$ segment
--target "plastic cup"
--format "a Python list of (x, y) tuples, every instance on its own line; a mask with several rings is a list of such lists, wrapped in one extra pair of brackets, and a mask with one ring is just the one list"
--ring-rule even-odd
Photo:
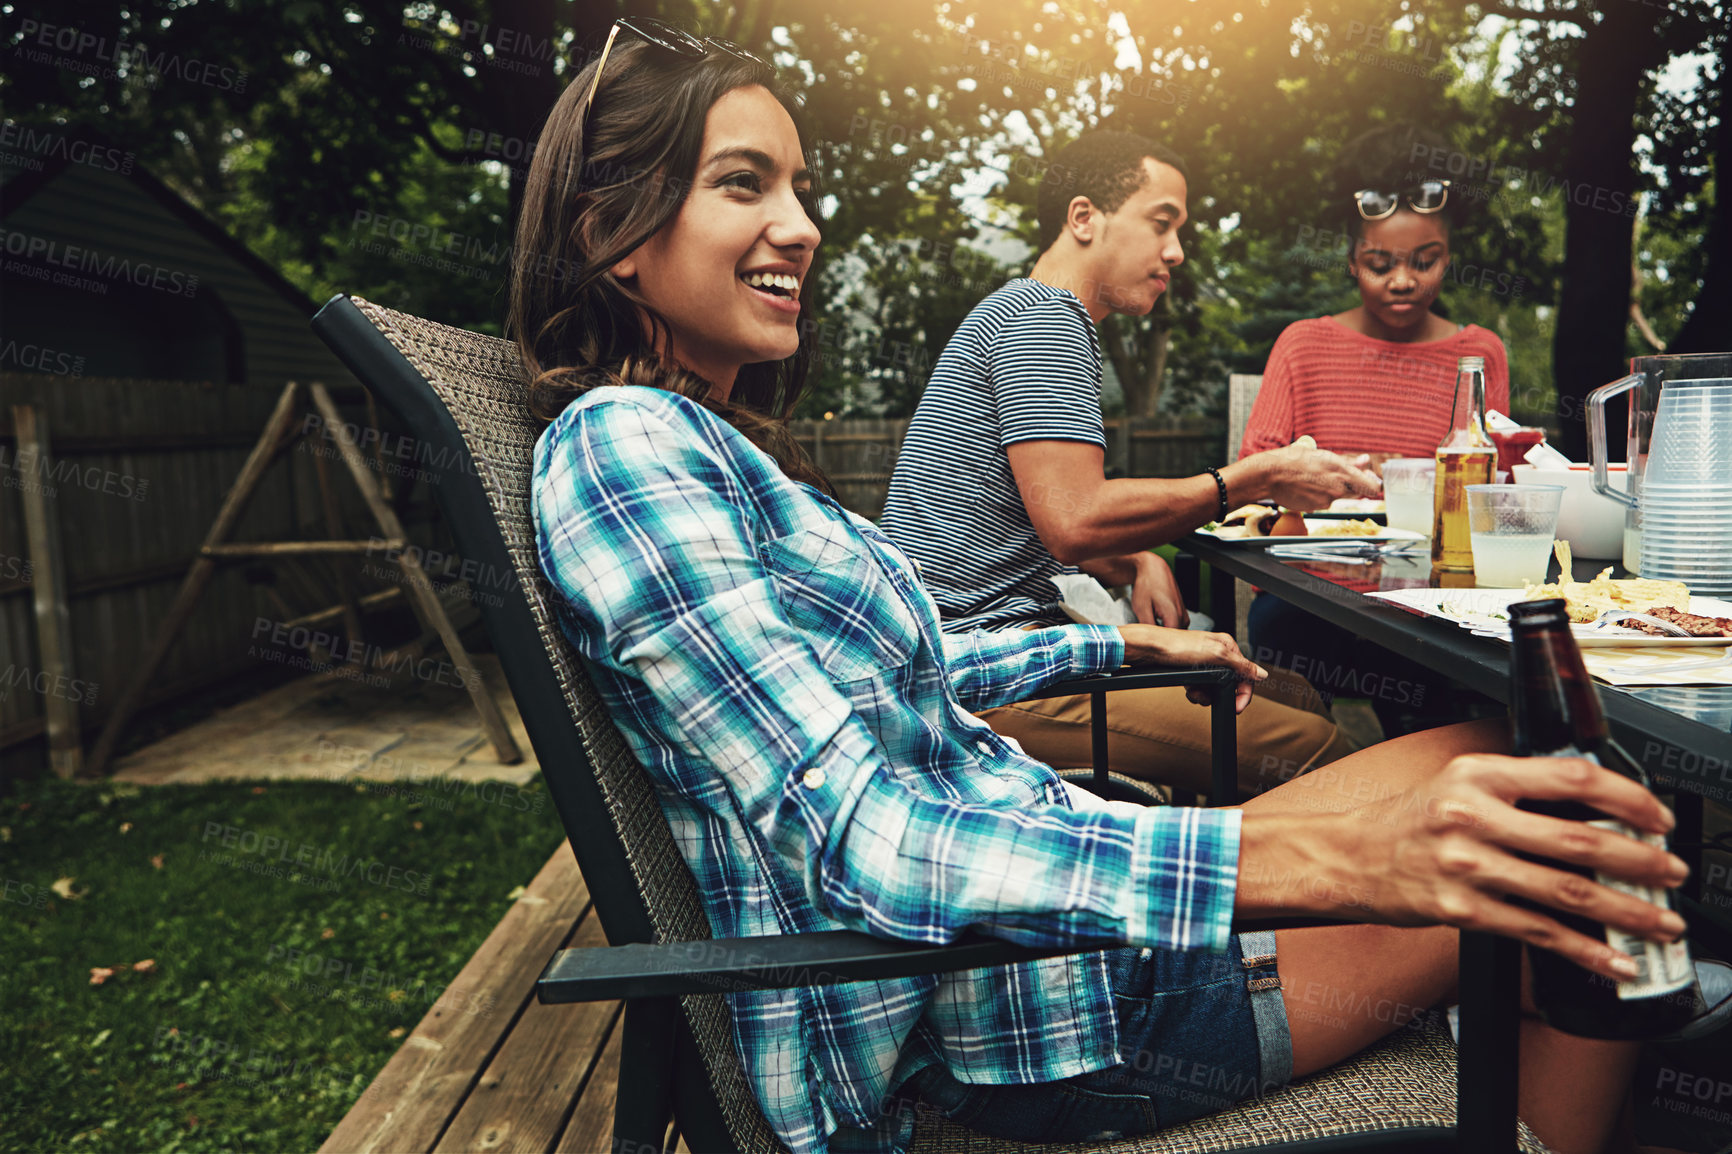
[(1543, 582), (1551, 554), (1558, 516), (1565, 490), (1563, 485), (1495, 485), (1467, 485), (1468, 516), (1476, 585), (1491, 588), (1522, 588), (1524, 584)]
[(1388, 527), (1418, 532), (1430, 537), (1433, 530), (1436, 458), (1408, 458), (1386, 460), (1382, 468)]
[(1667, 387), (1661, 394), (1654, 419), (1652, 447), (1647, 463), (1644, 485), (1710, 488), (1732, 484), (1732, 380), (1712, 380), (1682, 382), (1676, 387)]

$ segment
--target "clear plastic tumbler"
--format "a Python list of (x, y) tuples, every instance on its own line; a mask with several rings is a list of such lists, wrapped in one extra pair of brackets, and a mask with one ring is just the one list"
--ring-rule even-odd
[(1433, 528), (1436, 461), (1434, 457), (1390, 459), (1383, 464), (1382, 471), (1388, 527), (1408, 530), (1430, 536)]
[(1558, 514), (1565, 489), (1560, 485), (1492, 485), (1467, 485), (1469, 524), (1476, 585), (1483, 588), (1522, 588), (1526, 583), (1543, 583), (1551, 554)]

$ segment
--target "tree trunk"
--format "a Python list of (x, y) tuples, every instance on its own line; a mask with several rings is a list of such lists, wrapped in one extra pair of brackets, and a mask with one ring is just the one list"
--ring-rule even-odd
[(1127, 329), (1131, 322), (1121, 316), (1108, 316), (1097, 328), (1107, 360), (1111, 363), (1124, 395), (1126, 414), (1133, 413), (1133, 390), (1139, 387), (1141, 379), (1140, 369), (1132, 352), (1134, 346)]
[[(493, 65), (479, 68), (482, 84), (481, 98), (489, 124), (505, 138), (526, 143), (536, 140), (561, 87), (553, 71), (553, 58), (560, 50), (556, 43), (555, 0), (495, 0), (491, 7), (491, 24), (483, 38), (494, 46)], [(514, 232), (522, 198), (528, 165), (511, 165), (508, 230)]]
[(1585, 29), (1574, 71), (1578, 78), (1565, 158), (1566, 244), (1553, 359), (1564, 451), (1576, 460), (1586, 459), (1585, 395), (1623, 372), (1631, 295), (1632, 231), (1636, 177), (1634, 164), (1635, 118), (1644, 76), (1666, 56), (1651, 14), (1638, 4), (1605, 5), (1603, 19)]
[(1170, 325), (1160, 323), (1158, 318), (1147, 332), (1142, 344), (1142, 359), (1145, 375), (1141, 385), (1137, 404), (1133, 407), (1127, 392), (1127, 414), (1137, 417), (1152, 417), (1156, 415), (1164, 381), (1164, 370), (1170, 347)]
[(1732, 163), (1732, 99), (1727, 96), (1732, 84), (1732, 36), (1721, 33), (1719, 54), (1720, 92), (1717, 127), (1713, 135), (1714, 170), (1717, 175), (1714, 200), (1703, 241), (1707, 262), (1703, 280), (1688, 319), (1668, 348), (1668, 352), (1689, 353), (1732, 350), (1732, 180), (1727, 166)]
[(1125, 409), (1127, 417), (1150, 417), (1155, 415), (1161, 395), (1174, 311), (1165, 296), (1159, 299), (1146, 324), (1134, 317), (1123, 315), (1108, 316), (1099, 327), (1102, 346), (1115, 371), (1124, 395)]

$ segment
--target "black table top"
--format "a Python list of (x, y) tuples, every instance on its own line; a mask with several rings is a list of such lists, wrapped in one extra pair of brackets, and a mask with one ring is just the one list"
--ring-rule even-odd
[[(1263, 548), (1230, 544), (1193, 533), (1182, 546), (1203, 561), (1335, 624), (1495, 699), (1509, 701), (1508, 644), (1472, 635), (1454, 624), (1363, 595), (1369, 591), (1431, 584), (1428, 555), (1357, 565), (1276, 559)], [(1625, 688), (1597, 685), (1616, 741), (1642, 764), (1659, 785), (1680, 788), (1717, 801), (1732, 801), (1732, 686), (1672, 686)], [(1606, 566), (1606, 561), (1576, 560), (1573, 577), (1586, 581)]]

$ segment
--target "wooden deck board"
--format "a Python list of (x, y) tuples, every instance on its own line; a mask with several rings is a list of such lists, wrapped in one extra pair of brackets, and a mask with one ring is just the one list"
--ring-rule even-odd
[[(505, 1154), (543, 1154), (555, 1145), (622, 1007), (618, 1002), (543, 1005), (532, 1000), (490, 1061), (438, 1145), (435, 1154), (462, 1154), (470, 1150)], [(602, 947), (607, 944), (596, 917), (586, 916), (567, 945), (572, 948)]]
[(620, 1018), (616, 1018), (610, 1031), (604, 1048), (592, 1071), (570, 1120), (555, 1149), (555, 1154), (593, 1154), (611, 1149), (615, 1097), (617, 1092), (622, 1031)]
[[(452, 983), (321, 1147), (321, 1154), (429, 1154), (461, 1111), (495, 1054), (505, 1051), (508, 1037), (522, 1021), (537, 1023), (540, 1007), (533, 1004), (533, 984), (553, 952), (584, 932), (579, 922), (589, 907), (587, 890), (568, 845), (563, 843)], [(581, 1087), (573, 1084), (568, 1093), (574, 1097)], [(552, 1144), (552, 1130), (542, 1150)]]

